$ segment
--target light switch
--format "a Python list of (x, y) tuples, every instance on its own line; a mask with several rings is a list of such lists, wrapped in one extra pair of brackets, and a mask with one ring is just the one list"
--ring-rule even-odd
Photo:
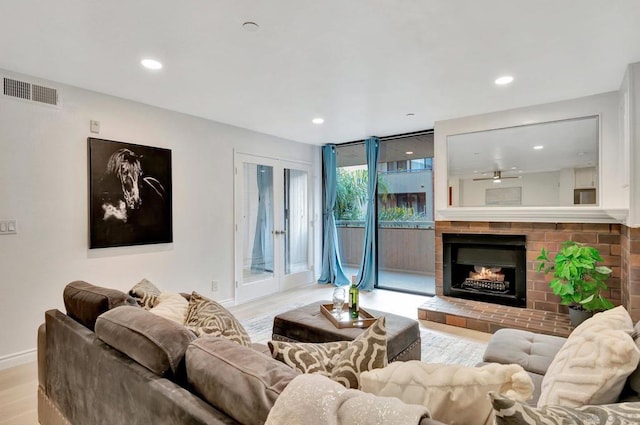
[(90, 131), (93, 133), (99, 133), (100, 131), (100, 122), (95, 120), (90, 120)]
[(16, 234), (17, 224), (15, 220), (1, 220), (0, 223), (0, 234), (5, 235), (12, 234)]

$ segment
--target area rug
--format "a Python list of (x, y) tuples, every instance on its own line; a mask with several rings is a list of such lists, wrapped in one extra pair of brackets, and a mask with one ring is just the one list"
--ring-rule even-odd
[[(482, 361), (482, 355), (486, 348), (486, 344), (452, 336), (443, 335), (428, 329), (420, 328), (421, 340), (421, 358), (423, 362), (457, 364), (472, 366)], [(303, 303), (286, 306), (264, 315), (241, 321), (242, 324), (250, 335), (252, 342), (261, 343), (265, 343), (271, 340), (273, 320), (274, 316), (278, 314), (305, 305)]]

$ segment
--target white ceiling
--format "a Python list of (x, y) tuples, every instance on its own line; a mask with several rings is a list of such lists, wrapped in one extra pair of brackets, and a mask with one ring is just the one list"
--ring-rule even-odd
[[(432, 128), (434, 121), (618, 90), (627, 64), (640, 61), (640, 0), (271, 0), (55, 0), (1, 0), (0, 5), (0, 68), (61, 82), (298, 141), (317, 144), (361, 139), (372, 135), (383, 136)], [(138, 61), (147, 55), (163, 61), (165, 68), (155, 74), (142, 68)], [(508, 87), (495, 87), (492, 80), (505, 73), (512, 74), (516, 80)], [(252, 21), (261, 25), (258, 32), (243, 31), (242, 22)], [(310, 122), (316, 115), (325, 118), (326, 123), (318, 127)]]

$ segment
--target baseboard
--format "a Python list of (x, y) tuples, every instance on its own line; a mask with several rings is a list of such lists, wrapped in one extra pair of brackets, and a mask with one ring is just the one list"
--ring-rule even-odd
[(0, 370), (6, 369), (27, 363), (34, 362), (37, 360), (37, 348), (26, 350), (21, 352), (15, 353), (0, 357)]

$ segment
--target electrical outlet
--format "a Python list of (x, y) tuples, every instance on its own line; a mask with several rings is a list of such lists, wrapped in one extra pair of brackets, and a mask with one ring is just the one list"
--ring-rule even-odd
[(217, 292), (218, 290), (218, 281), (216, 280), (212, 280), (211, 283), (211, 291), (213, 292)]

